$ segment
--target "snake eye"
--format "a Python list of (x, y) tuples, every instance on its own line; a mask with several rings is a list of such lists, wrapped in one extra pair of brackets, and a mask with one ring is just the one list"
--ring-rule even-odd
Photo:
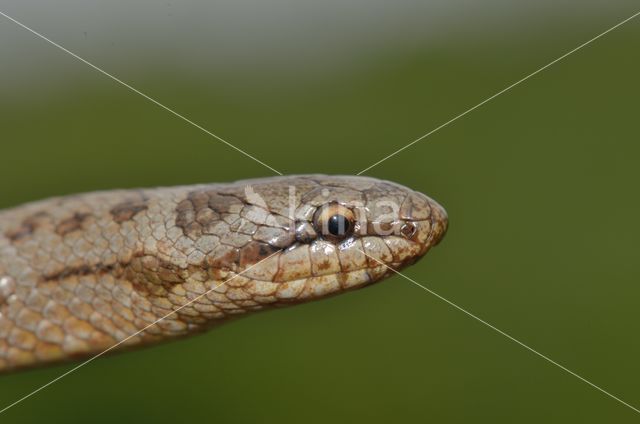
[(316, 230), (326, 238), (336, 240), (341, 240), (347, 237), (353, 233), (355, 226), (355, 220), (354, 213), (349, 209), (341, 205), (332, 203), (318, 210), (314, 219), (314, 223)]
[(343, 237), (349, 232), (351, 224), (344, 215), (334, 215), (329, 218), (328, 225), (328, 232), (332, 235), (338, 237)]

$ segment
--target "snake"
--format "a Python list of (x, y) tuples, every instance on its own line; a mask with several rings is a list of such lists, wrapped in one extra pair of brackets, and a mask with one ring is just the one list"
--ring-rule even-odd
[(443, 238), (448, 226), (447, 212), (433, 198), (396, 183), (363, 176), (313, 175), (271, 177), (213, 184), (102, 191), (47, 198), (0, 211), (0, 372), (14, 371), (67, 361), (79, 361), (109, 350), (124, 351), (197, 334), (241, 316), (268, 309), (300, 304), (371, 285), (416, 262)]

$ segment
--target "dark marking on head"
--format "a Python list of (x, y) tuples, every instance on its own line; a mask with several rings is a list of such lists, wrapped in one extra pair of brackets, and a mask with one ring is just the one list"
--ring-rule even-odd
[(263, 242), (253, 241), (244, 246), (240, 251), (240, 260), (239, 265), (243, 268), (253, 265), (268, 257), (281, 249), (272, 246)]
[(23, 223), (18, 229), (8, 231), (5, 235), (12, 241), (15, 242), (25, 238), (30, 235), (35, 231), (35, 226), (28, 223)]
[(182, 229), (185, 235), (193, 239), (200, 237), (204, 232), (205, 229), (221, 219), (221, 215), (231, 213), (239, 213), (245, 204), (238, 198), (231, 195), (222, 195), (213, 191), (196, 191), (188, 194), (187, 198), (180, 202), (176, 209), (176, 226)]
[(240, 254), (239, 249), (235, 248), (229, 247), (228, 251), (222, 254), (207, 258), (207, 265), (212, 268), (228, 270), (234, 270), (238, 267), (240, 260)]
[(48, 216), (47, 212), (41, 211), (25, 219), (18, 228), (5, 232), (5, 236), (9, 239), (14, 242), (21, 240), (31, 235), (42, 223)]
[(110, 212), (113, 218), (116, 222), (121, 223), (132, 219), (139, 213), (149, 208), (145, 200), (130, 200), (118, 204), (112, 208)]
[(325, 259), (316, 263), (316, 266), (318, 270), (322, 270), (321, 271), (330, 269), (332, 267), (332, 263), (329, 259)]
[(177, 227), (181, 228), (184, 234), (190, 237), (195, 238), (202, 235), (202, 227), (196, 220), (196, 214), (194, 204), (189, 197), (179, 203), (176, 209), (176, 219), (175, 223)]
[(52, 281), (58, 281), (65, 278), (73, 276), (84, 276), (94, 274), (100, 274), (113, 273), (117, 266), (115, 265), (103, 265), (99, 264), (94, 266), (84, 265), (73, 267), (66, 268), (62, 271), (49, 274), (43, 275), (43, 279), (45, 282)]
[(401, 219), (408, 220), (424, 220), (429, 219), (431, 212), (431, 207), (427, 198), (423, 195), (419, 193), (410, 193), (405, 199), (400, 208), (399, 214)]
[(81, 230), (83, 224), (86, 220), (91, 215), (87, 213), (76, 212), (73, 216), (62, 221), (56, 226), (55, 231), (58, 235), (63, 236), (74, 231)]
[(216, 212), (220, 214), (227, 213), (238, 213), (242, 208), (245, 204), (241, 200), (233, 196), (227, 195), (221, 195), (217, 193), (213, 192), (208, 192), (208, 204), (209, 208)]

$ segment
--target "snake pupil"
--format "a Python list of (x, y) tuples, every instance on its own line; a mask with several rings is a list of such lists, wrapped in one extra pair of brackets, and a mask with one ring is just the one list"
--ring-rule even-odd
[(337, 237), (341, 237), (347, 234), (349, 229), (350, 223), (345, 216), (341, 215), (332, 215), (328, 221), (328, 232), (332, 235)]

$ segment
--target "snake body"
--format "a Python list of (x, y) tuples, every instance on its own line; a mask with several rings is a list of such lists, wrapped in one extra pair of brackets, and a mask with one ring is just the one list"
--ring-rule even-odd
[(0, 211), (0, 371), (16, 370), (55, 362), (89, 357), (125, 340), (119, 348), (141, 346), (202, 331), (235, 316), (269, 308), (305, 302), (376, 282), (398, 269), (414, 262), (441, 239), (448, 225), (445, 210), (429, 197), (394, 183), (364, 177), (305, 175), (240, 181), (235, 183), (99, 192), (47, 199)]

